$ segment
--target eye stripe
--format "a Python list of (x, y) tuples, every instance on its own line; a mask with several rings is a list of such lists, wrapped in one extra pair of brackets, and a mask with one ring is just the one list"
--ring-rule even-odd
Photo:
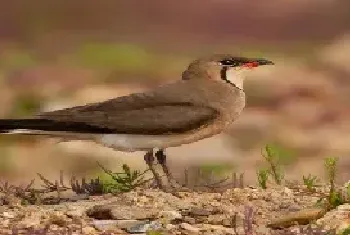
[(236, 62), (232, 60), (228, 59), (220, 61), (220, 64), (224, 66), (230, 66), (234, 67), (239, 66), (239, 63)]

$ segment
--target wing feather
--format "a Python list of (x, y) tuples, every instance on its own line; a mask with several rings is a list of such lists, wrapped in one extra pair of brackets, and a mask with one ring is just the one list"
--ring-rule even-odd
[(52, 120), (71, 125), (75, 123), (85, 127), (80, 124), (86, 124), (92, 127), (107, 129), (117, 134), (167, 134), (184, 133), (201, 127), (208, 124), (216, 118), (218, 113), (215, 109), (201, 105), (196, 104), (189, 102), (179, 102), (166, 99), (166, 96), (162, 98), (152, 93), (138, 93), (134, 94), (84, 106), (80, 106), (49, 112), (38, 114), (40, 119)]

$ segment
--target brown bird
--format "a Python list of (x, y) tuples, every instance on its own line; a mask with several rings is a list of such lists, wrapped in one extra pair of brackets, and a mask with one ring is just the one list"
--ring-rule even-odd
[(159, 187), (163, 187), (162, 180), (153, 167), (155, 158), (153, 152), (155, 148), (159, 150), (154, 154), (170, 182), (171, 176), (167, 167), (164, 150), (169, 147), (173, 147), (191, 143), (220, 133), (238, 118), (245, 105), (245, 94), (243, 90), (244, 72), (263, 65), (273, 65), (274, 63), (265, 59), (248, 58), (222, 54), (218, 54), (199, 59), (192, 62), (182, 75), (182, 79), (173, 83), (164, 85), (146, 93), (136, 93), (126, 96), (119, 97), (102, 102), (73, 107), (55, 111), (41, 113), (33, 117), (25, 119), (6, 119), (0, 120), (0, 133), (15, 134), (37, 134), (63, 138), (70, 140), (90, 140), (119, 151), (146, 151), (144, 159), (152, 172)]

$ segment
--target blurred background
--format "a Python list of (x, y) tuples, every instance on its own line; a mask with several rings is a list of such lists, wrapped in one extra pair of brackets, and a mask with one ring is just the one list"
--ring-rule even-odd
[[(184, 168), (203, 165), (230, 166), (230, 170), (245, 174), (245, 182), (256, 184), (256, 170), (265, 164), (260, 151), (268, 143), (277, 144), (288, 151), (288, 158), (285, 164), (286, 179), (298, 179), (310, 173), (324, 179), (323, 158), (332, 156), (340, 158), (338, 181), (350, 180), (350, 65), (350, 0), (284, 0), (246, 1), (242, 0), (172, 1), (155, 0), (143, 1), (94, 1), (90, 0), (60, 1), (2, 1), (0, 12), (0, 118), (13, 118), (27, 116), (39, 112), (99, 101), (114, 97), (151, 89), (158, 85), (180, 79), (181, 73), (192, 60), (209, 53), (231, 53), (244, 56), (264, 57), (275, 61), (276, 67), (251, 73), (246, 82), (247, 106), (239, 120), (224, 134), (189, 145), (168, 150), (169, 165), (174, 174), (180, 177)], [(0, 179), (27, 181), (35, 177), (35, 173), (39, 172), (49, 177), (57, 177), (61, 169), (69, 175), (94, 175), (99, 171), (96, 160), (114, 170), (118, 170), (124, 162), (135, 168), (144, 169), (143, 152), (128, 153), (116, 152), (93, 143), (82, 142), (58, 143), (54, 140), (30, 136), (5, 136), (0, 136)]]

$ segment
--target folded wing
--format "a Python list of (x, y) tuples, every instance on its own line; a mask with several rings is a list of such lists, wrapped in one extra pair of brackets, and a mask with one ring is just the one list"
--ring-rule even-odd
[(129, 134), (147, 134), (152, 135), (184, 133), (201, 127), (210, 123), (216, 118), (218, 114), (216, 110), (209, 107), (194, 104), (190, 102), (175, 102), (164, 99), (143, 93), (139, 93), (110, 100), (85, 106), (81, 106), (50, 112), (40, 114), (36, 120), (46, 120), (46, 122), (52, 122), (52, 124), (61, 125), (63, 129), (59, 131), (88, 132), (89, 128), (95, 132), (102, 133)]

